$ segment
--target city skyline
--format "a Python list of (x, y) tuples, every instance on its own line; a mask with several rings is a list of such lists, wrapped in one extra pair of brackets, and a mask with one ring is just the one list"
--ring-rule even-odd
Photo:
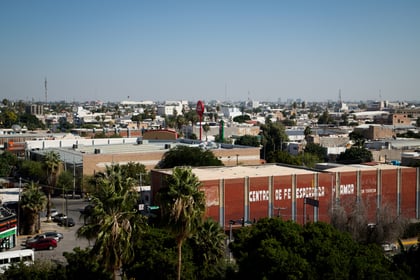
[[(417, 33), (420, 26), (420, 2), (412, 0), (394, 1), (229, 1), (81, 1), (47, 1), (1, 1), (0, 6), (0, 30), (2, 45), (0, 56), (0, 89), (2, 98), (41, 101), (77, 101), (100, 100), (109, 101), (136, 100), (223, 100), (227, 101), (248, 100), (273, 101), (299, 98), (306, 101), (337, 100), (340, 92), (342, 100), (420, 100), (420, 37)], [(45, 96), (45, 78), (49, 87)]]

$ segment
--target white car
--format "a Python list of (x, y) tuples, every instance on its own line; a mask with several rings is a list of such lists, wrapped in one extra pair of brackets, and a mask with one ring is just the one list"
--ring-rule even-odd
[(57, 209), (54, 208), (50, 209), (51, 218), (52, 217), (56, 216), (59, 212), (58, 213)]

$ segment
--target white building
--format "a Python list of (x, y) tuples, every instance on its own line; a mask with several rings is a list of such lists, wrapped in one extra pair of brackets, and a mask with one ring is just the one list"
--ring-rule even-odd
[(177, 114), (182, 114), (183, 106), (184, 106), (182, 102), (178, 101), (165, 101), (165, 104), (163, 105), (158, 105), (157, 108), (157, 114), (161, 116), (165, 115), (166, 116), (173, 116), (175, 111)]
[(235, 107), (228, 107), (225, 106), (221, 107), (221, 109), (222, 112), (224, 117), (228, 119), (233, 119), (234, 117), (242, 115), (242, 113), (239, 108)]

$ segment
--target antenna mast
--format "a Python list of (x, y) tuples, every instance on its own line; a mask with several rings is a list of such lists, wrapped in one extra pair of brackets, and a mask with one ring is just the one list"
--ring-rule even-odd
[(341, 89), (340, 87), (339, 89), (339, 101), (340, 105), (342, 102)]
[(44, 82), (45, 96), (45, 101), (47, 105), (48, 103), (48, 98), (47, 83), (47, 79), (46, 76)]

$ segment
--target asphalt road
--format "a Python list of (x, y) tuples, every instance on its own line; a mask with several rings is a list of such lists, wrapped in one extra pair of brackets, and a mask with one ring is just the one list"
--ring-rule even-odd
[[(82, 199), (67, 199), (67, 207), (66, 209), (65, 199), (61, 198), (52, 198), (53, 208), (57, 208), (58, 212), (63, 212), (73, 219), (76, 225), (73, 227), (63, 227), (59, 226), (54, 222), (47, 222), (46, 217), (42, 214), (41, 221), (41, 232), (51, 231), (55, 231), (63, 234), (64, 238), (60, 241), (55, 249), (51, 250), (41, 250), (35, 251), (35, 260), (50, 260), (57, 262), (66, 263), (66, 260), (62, 252), (72, 252), (75, 247), (85, 248), (91, 245), (89, 243), (85, 238), (76, 238), (76, 232), (79, 227), (83, 225), (83, 221), (80, 217), (80, 211), (89, 203)], [(14, 249), (24, 249), (21, 245), (28, 236), (20, 236), (18, 239), (18, 245)]]

